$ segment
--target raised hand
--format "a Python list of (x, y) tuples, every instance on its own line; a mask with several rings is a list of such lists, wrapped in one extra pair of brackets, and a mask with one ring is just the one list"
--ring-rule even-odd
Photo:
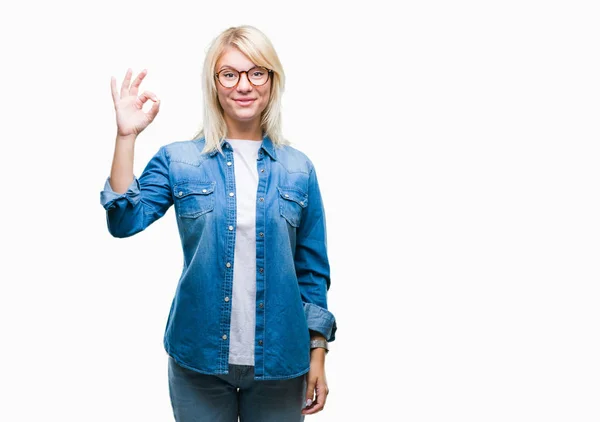
[[(138, 97), (138, 90), (141, 83), (147, 73), (146, 69), (142, 70), (130, 86), (132, 73), (131, 69), (128, 69), (122, 84), (120, 93), (116, 90), (116, 77), (111, 77), (111, 90), (116, 114), (117, 128), (117, 136), (132, 136), (136, 137), (141, 132), (154, 120), (159, 111), (160, 101), (155, 94), (149, 91), (145, 91)], [(146, 112), (142, 109), (144, 104), (150, 99), (154, 102), (150, 110)]]

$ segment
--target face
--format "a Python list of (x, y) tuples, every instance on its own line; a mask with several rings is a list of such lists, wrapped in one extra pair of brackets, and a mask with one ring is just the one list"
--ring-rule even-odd
[[(242, 123), (246, 124), (260, 118), (261, 114), (267, 106), (269, 100), (271, 84), (271, 78), (262, 86), (253, 86), (248, 79), (247, 74), (243, 72), (240, 76), (237, 86), (230, 88), (224, 88), (216, 79), (215, 82), (219, 101), (225, 113), (225, 119), (228, 125)], [(236, 48), (230, 46), (224, 52), (217, 62), (215, 73), (227, 68), (239, 71), (247, 71), (257, 65)]]

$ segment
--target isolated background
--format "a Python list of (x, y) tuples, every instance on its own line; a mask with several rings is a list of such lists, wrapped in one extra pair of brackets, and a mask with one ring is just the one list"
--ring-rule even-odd
[(99, 194), (110, 171), (116, 128), (109, 78), (116, 75), (119, 87), (128, 67), (149, 72), (140, 89), (154, 91), (162, 101), (159, 117), (138, 137), (134, 169), (137, 176), (161, 145), (190, 138), (201, 125), (201, 68), (207, 46), (220, 31), (237, 24), (254, 24), (271, 38), (287, 73), (284, 99), (285, 135), (312, 159), (318, 169), (327, 215), (332, 282), (328, 304), (340, 327), (325, 364), (331, 393), (324, 411), (306, 419), (316, 421), (598, 421), (600, 417), (599, 267), (600, 212), (598, 192), (599, 40), (598, 11), (594, 1), (399, 2), (368, 1), (356, 6), (343, 2), (176, 2), (124, 1), (34, 3), (5, 6), (0, 18), (2, 41), (2, 226), (0, 387), (1, 421), (172, 421), (167, 382), (167, 356), (162, 346), (163, 332), (183, 260), (173, 210), (142, 233), (127, 239), (114, 239), (108, 233)]

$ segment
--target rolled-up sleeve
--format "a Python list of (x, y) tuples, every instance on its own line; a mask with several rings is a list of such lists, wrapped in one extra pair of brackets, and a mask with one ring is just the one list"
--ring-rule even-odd
[(308, 205), (303, 209), (301, 224), (297, 231), (295, 257), (295, 264), (298, 281), (305, 314), (309, 330), (319, 332), (330, 342), (335, 340), (337, 325), (334, 315), (328, 310), (327, 299), (327, 293), (330, 287), (330, 269), (327, 251), (327, 242), (325, 213), (317, 178), (316, 171), (312, 165), (309, 177), (308, 198)]
[(106, 180), (103, 189), (100, 193), (100, 201), (106, 212), (107, 226), (111, 235), (122, 238), (131, 236), (142, 231), (165, 214), (168, 209), (173, 203), (169, 178), (169, 160), (164, 145), (149, 161), (139, 178), (135, 176), (125, 192), (121, 193), (114, 192), (110, 184), (110, 176)]

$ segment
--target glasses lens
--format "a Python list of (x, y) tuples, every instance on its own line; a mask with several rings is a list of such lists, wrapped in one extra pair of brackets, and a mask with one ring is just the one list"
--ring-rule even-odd
[(232, 87), (236, 85), (238, 81), (239, 77), (239, 73), (235, 70), (229, 69), (228, 69), (221, 71), (218, 75), (219, 81), (223, 86), (228, 87)]
[(266, 68), (262, 67), (256, 67), (248, 71), (248, 76), (251, 82), (255, 85), (262, 85), (266, 83), (268, 79), (269, 75), (268, 71)]

